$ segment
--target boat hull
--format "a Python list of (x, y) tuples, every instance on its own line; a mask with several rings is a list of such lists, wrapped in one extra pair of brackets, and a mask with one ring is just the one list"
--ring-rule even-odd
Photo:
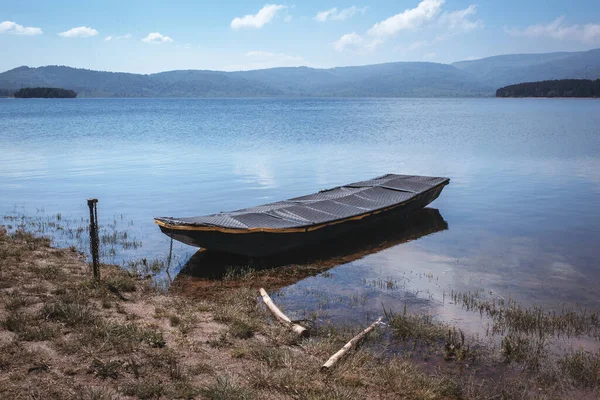
[(161, 231), (173, 239), (192, 246), (218, 251), (255, 257), (264, 257), (288, 251), (309, 245), (314, 245), (326, 240), (345, 234), (360, 234), (361, 228), (392, 219), (402, 225), (402, 219), (414, 211), (424, 208), (438, 197), (447, 183), (447, 182), (430, 189), (416, 196), (409, 201), (380, 210), (369, 212), (356, 217), (304, 229), (300, 231), (290, 231), (272, 232), (256, 231), (235, 233), (212, 230), (201, 230), (185, 229), (160, 225)]

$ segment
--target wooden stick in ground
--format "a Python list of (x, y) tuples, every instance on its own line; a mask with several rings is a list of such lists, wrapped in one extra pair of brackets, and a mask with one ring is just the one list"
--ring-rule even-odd
[(337, 352), (327, 360), (327, 361), (321, 368), (321, 370), (328, 370), (336, 363), (353, 347), (370, 332), (378, 325), (381, 323), (382, 317), (380, 317), (372, 324), (353, 338)]
[(293, 323), (273, 302), (267, 293), (263, 288), (260, 288), (260, 293), (262, 297), (264, 302), (273, 315), (283, 324), (290, 328), (299, 335), (304, 337), (308, 335), (308, 330), (300, 325)]

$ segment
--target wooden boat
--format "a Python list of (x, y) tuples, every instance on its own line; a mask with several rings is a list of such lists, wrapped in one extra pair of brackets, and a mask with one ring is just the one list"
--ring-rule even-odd
[(373, 223), (363, 227), (357, 236), (350, 231), (319, 243), (309, 244), (303, 247), (257, 259), (247, 256), (208, 250), (201, 248), (188, 259), (175, 280), (184, 276), (196, 278), (207, 281), (220, 280), (226, 275), (237, 270), (242, 271), (249, 267), (257, 271), (287, 266), (304, 267), (296, 269), (290, 279), (294, 279), (293, 283), (307, 276), (313, 275), (343, 264), (350, 263), (368, 256), (405, 243), (448, 229), (448, 224), (437, 209), (428, 207), (415, 211), (404, 217), (400, 216), (387, 218), (378, 223)]
[(449, 182), (449, 178), (387, 174), (373, 179), (354, 183), (283, 201), (235, 211), (191, 218), (158, 217), (154, 220), (160, 227), (161, 231), (170, 237), (186, 244), (212, 250), (255, 257), (264, 257), (323, 241), (351, 231), (360, 234), (361, 229), (386, 219), (405, 216), (426, 206), (438, 197), (443, 189)]

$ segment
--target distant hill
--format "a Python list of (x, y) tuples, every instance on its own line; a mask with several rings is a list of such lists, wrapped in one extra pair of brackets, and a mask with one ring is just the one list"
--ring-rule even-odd
[(518, 83), (548, 80), (571, 79), (600, 79), (600, 49), (588, 50), (590, 51), (567, 53), (569, 52), (558, 53), (505, 55), (485, 58), (478, 60), (457, 62), (451, 65), (470, 74), (480, 82), (497, 88)]
[(287, 95), (301, 96), (362, 97), (413, 97), (484, 96), (490, 95), (493, 91), (492, 87), (481, 84), (467, 73), (445, 64), (421, 62), (399, 62), (355, 67), (339, 67), (328, 69), (316, 69), (304, 67), (294, 68), (282, 68), (237, 72), (230, 73), (234, 76), (269, 86)]
[(550, 80), (546, 81), (522, 83), (508, 86), (498, 89), (496, 93), (496, 97), (576, 97), (581, 98), (600, 97), (600, 79), (594, 80), (568, 79), (563, 80)]
[(491, 57), (478, 60), (457, 62), (451, 65), (446, 64), (419, 62), (399, 62), (365, 66), (319, 69), (304, 67), (291, 67), (232, 72), (200, 70), (180, 70), (147, 75), (96, 71), (60, 66), (50, 66), (35, 68), (19, 67), (0, 74), (0, 88), (10, 91), (14, 91), (24, 87), (62, 87), (77, 92), (79, 97), (314, 97), (433, 97), (492, 96), (499, 87), (525, 82), (560, 79), (600, 78), (600, 49), (585, 52), (511, 55)]
[(278, 68), (251, 71), (229, 72), (194, 70), (171, 71), (147, 75), (96, 71), (59, 66), (51, 66), (35, 68), (19, 67), (0, 74), (0, 87), (15, 90), (23, 87), (44, 86), (62, 87), (76, 91), (79, 97), (245, 97), (268, 96), (299, 96), (392, 97), (402, 97), (492, 96), (495, 88), (481, 84), (469, 74), (449, 65), (432, 63), (389, 63), (377, 65), (323, 69), (300, 67)]
[(61, 66), (48, 66), (38, 68), (20, 67), (0, 74), (0, 87), (10, 89), (18, 89), (24, 87), (49, 86), (61, 87), (76, 91), (79, 97), (168, 97), (235, 96), (276, 95), (280, 93), (254, 83), (228, 77), (225, 72), (203, 71), (175, 71), (149, 75), (95, 71)]

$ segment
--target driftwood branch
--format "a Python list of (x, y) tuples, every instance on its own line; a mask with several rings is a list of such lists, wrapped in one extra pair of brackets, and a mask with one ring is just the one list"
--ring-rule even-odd
[(354, 337), (337, 352), (327, 360), (327, 361), (321, 368), (321, 370), (328, 370), (336, 363), (353, 347), (359, 342), (369, 333), (377, 326), (381, 323), (383, 317), (380, 317), (372, 324), (364, 330)]
[(304, 337), (308, 335), (308, 330), (302, 326), (294, 323), (274, 304), (272, 300), (264, 289), (260, 287), (260, 293), (264, 302), (268, 308), (278, 321), (285, 325), (291, 329), (300, 336)]

